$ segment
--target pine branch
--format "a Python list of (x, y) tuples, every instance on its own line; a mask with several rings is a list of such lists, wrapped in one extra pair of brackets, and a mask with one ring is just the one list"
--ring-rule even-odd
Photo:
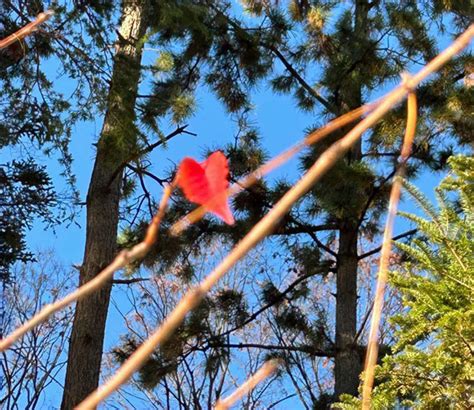
[(264, 350), (274, 350), (283, 351), (300, 352), (308, 354), (319, 357), (334, 357), (335, 352), (331, 351), (325, 351), (317, 349), (311, 345), (297, 345), (291, 346), (273, 345), (269, 345), (254, 343), (223, 343), (209, 342), (208, 345), (201, 348), (197, 348), (196, 350), (207, 350), (210, 348), (234, 348), (239, 349), (252, 348)]
[(304, 89), (315, 99), (325, 107), (328, 112), (333, 114), (338, 115), (337, 109), (328, 101), (324, 98), (306, 82), (298, 72), (285, 57), (276, 47), (263, 43), (262, 45), (274, 53), (277, 57), (282, 63), (291, 75), (296, 79), (303, 89)]
[(325, 271), (316, 272), (298, 277), (295, 281), (290, 284), (286, 289), (279, 293), (279, 297), (275, 299), (263, 306), (252, 314), (241, 324), (218, 335), (217, 337), (222, 337), (227, 336), (232, 333), (244, 327), (259, 317), (263, 313), (278, 303), (283, 300), (286, 295), (294, 290), (299, 284), (312, 277), (320, 273), (324, 273)]
[(125, 284), (127, 285), (131, 284), (150, 280), (150, 278), (131, 278), (129, 279), (114, 279), (112, 282), (112, 284), (116, 285), (117, 284)]

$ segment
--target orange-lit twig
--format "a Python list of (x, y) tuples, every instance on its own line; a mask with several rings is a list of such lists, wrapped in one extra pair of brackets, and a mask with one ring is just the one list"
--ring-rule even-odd
[(384, 234), (374, 302), (365, 364), (362, 395), (362, 409), (366, 410), (370, 410), (372, 387), (373, 389), (374, 375), (378, 352), (378, 339), (379, 329), (384, 301), (385, 292), (388, 276), (389, 260), (391, 251), (393, 228), (400, 197), (401, 185), (401, 179), (405, 173), (407, 161), (410, 155), (415, 134), (417, 119), (417, 102), (415, 93), (411, 92), (408, 96), (407, 117), (407, 124), (401, 152), (400, 163), (391, 189), (388, 212)]
[(10, 35), (4, 39), (0, 40), (0, 50), (9, 46), (17, 41), (21, 41), (21, 40), (29, 35), (36, 30), (39, 25), (43, 23), (51, 17), (54, 13), (53, 11), (49, 10), (38, 15), (35, 20), (29, 23), (14, 33)]
[(47, 320), (49, 316), (62, 309), (74, 302), (85, 297), (100, 288), (105, 282), (111, 278), (115, 272), (130, 263), (145, 255), (156, 239), (156, 235), (158, 228), (166, 210), (167, 204), (174, 185), (173, 184), (165, 186), (162, 198), (157, 212), (148, 228), (145, 240), (138, 244), (131, 249), (121, 251), (112, 262), (94, 278), (63, 298), (49, 305), (44, 306), (37, 314), (5, 338), (0, 340), (0, 352), (6, 350), (26, 333), (41, 323)]
[(468, 45), (474, 34), (474, 25), (471, 25), (467, 31), (414, 76), (405, 80), (401, 85), (385, 96), (368, 116), (359, 123), (344, 137), (329, 147), (317, 160), (307, 172), (274, 206), (250, 231), (233, 249), (215, 269), (197, 286), (186, 293), (174, 309), (154, 332), (124, 363), (112, 377), (102, 386), (89, 395), (77, 408), (82, 410), (94, 408), (113, 393), (137, 371), (161, 343), (166, 341), (182, 322), (188, 312), (196, 307), (207, 293), (237, 261), (244, 256), (268, 234), (279, 220), (287, 213), (294, 203), (308, 191), (340, 157), (344, 155), (366, 130), (372, 126), (395, 105), (399, 102), (408, 94), (423, 80), (438, 69), (455, 55)]
[(257, 385), (274, 373), (279, 367), (279, 362), (276, 360), (269, 360), (263, 364), (263, 365), (256, 373), (252, 375), (237, 389), (230, 395), (224, 399), (220, 400), (216, 403), (215, 410), (226, 410), (228, 409), (239, 400), (254, 389)]

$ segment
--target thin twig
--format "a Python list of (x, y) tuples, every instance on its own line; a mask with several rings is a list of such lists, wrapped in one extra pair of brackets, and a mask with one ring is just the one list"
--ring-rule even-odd
[(254, 389), (257, 385), (263, 381), (271, 375), (277, 370), (279, 366), (279, 362), (276, 360), (270, 360), (265, 362), (261, 368), (257, 372), (251, 376), (239, 387), (230, 395), (224, 399), (217, 402), (215, 406), (215, 410), (226, 410), (228, 409), (239, 400)]
[[(411, 236), (417, 233), (417, 229), (412, 229), (410, 230), (398, 235), (391, 238), (391, 241), (394, 242), (400, 239), (402, 239), (408, 236)], [(382, 249), (383, 245), (382, 245), (378, 247), (358, 256), (358, 259), (361, 260), (373, 255), (377, 253)]]
[(415, 134), (417, 119), (417, 103), (415, 94), (412, 92), (408, 95), (407, 118), (407, 125), (402, 148), (400, 163), (391, 189), (388, 212), (384, 234), (381, 256), (374, 301), (365, 366), (362, 394), (362, 410), (370, 410), (375, 368), (378, 354), (378, 339), (379, 329), (384, 302), (385, 290), (388, 278), (389, 261), (391, 252), (393, 228), (399, 202), (401, 189), (401, 179), (405, 173), (406, 165), (412, 147)]
[(83, 298), (102, 287), (104, 283), (112, 278), (114, 272), (124, 267), (131, 262), (145, 255), (148, 251), (150, 247), (155, 241), (158, 228), (165, 211), (173, 186), (172, 185), (165, 187), (159, 208), (149, 227), (144, 241), (136, 245), (131, 250), (124, 250), (119, 253), (112, 263), (91, 280), (86, 283), (73, 292), (65, 296), (64, 298), (44, 307), (33, 317), (5, 338), (0, 340), (0, 352), (6, 350), (26, 333), (41, 323), (47, 320), (49, 316), (62, 309), (72, 303)]
[(0, 41), (0, 50), (5, 48), (18, 41), (20, 41), (35, 31), (38, 26), (43, 23), (51, 17), (55, 13), (51, 10), (38, 14), (35, 20), (29, 23), (14, 33), (5, 38)]

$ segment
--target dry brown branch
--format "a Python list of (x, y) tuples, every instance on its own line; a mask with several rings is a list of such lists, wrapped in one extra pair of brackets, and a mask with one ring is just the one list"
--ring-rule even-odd
[(118, 254), (112, 263), (103, 270), (94, 278), (60, 300), (52, 304), (46, 306), (32, 318), (5, 338), (0, 341), (0, 352), (6, 350), (26, 333), (41, 323), (47, 320), (49, 316), (78, 300), (99, 289), (106, 281), (111, 279), (115, 271), (124, 267), (131, 262), (145, 255), (156, 239), (156, 234), (162, 218), (166, 210), (167, 204), (173, 188), (173, 184), (169, 186), (166, 186), (157, 212), (150, 224), (144, 241), (138, 244), (129, 250), (124, 250)]
[(392, 242), (393, 228), (400, 197), (401, 185), (401, 178), (405, 175), (406, 164), (411, 152), (412, 147), (415, 134), (417, 119), (417, 103), (416, 96), (413, 92), (408, 95), (407, 120), (407, 125), (402, 148), (401, 153), (400, 163), (391, 189), (388, 212), (384, 234), (378, 275), (371, 323), (369, 335), (368, 347), (366, 357), (363, 387), (362, 394), (362, 409), (370, 409), (372, 387), (373, 389), (374, 372), (378, 354), (378, 339), (379, 329), (384, 301), (385, 292), (388, 276), (388, 268)]
[(21, 40), (29, 35), (36, 30), (39, 25), (43, 23), (51, 17), (54, 13), (53, 11), (49, 10), (38, 15), (35, 20), (29, 23), (19, 30), (5, 38), (0, 41), (0, 50), (9, 46), (17, 41), (21, 41)]
[[(100, 402), (108, 397), (132, 376), (142, 365), (161, 343), (167, 340), (174, 331), (181, 323), (188, 312), (196, 307), (207, 293), (218, 281), (238, 260), (244, 256), (270, 232), (277, 222), (287, 213), (294, 203), (306, 193), (339, 158), (344, 155), (365, 131), (372, 126), (387, 112), (400, 101), (423, 80), (438, 69), (469, 44), (474, 34), (474, 25), (471, 25), (458, 39), (415, 75), (411, 79), (407, 76), (401, 85), (389, 93), (381, 100), (370, 114), (358, 124), (344, 137), (332, 145), (324, 152), (307, 172), (250, 231), (223, 260), (198, 286), (186, 293), (182, 299), (175, 308), (149, 338), (135, 351), (110, 380), (86, 398), (77, 408), (82, 409), (88, 409), (95, 408)], [(192, 218), (188, 218), (185, 225), (190, 222)], [(198, 208), (198, 214), (204, 212)]]
[(263, 364), (261, 368), (254, 374), (250, 376), (247, 380), (230, 395), (224, 399), (217, 402), (215, 406), (215, 410), (227, 410), (240, 399), (245, 395), (252, 391), (256, 386), (271, 375), (277, 370), (279, 366), (279, 362), (276, 360), (269, 360)]

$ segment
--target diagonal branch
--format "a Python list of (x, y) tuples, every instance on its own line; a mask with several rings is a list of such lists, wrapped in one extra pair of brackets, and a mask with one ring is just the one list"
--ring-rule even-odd
[(43, 23), (51, 17), (54, 13), (53, 11), (49, 10), (38, 15), (35, 20), (29, 23), (19, 30), (5, 38), (0, 41), (0, 50), (7, 47), (16, 42), (21, 40), (29, 35), (35, 31), (39, 25)]
[[(383, 245), (382, 245), (378, 247), (358, 256), (358, 260), (361, 260), (373, 255), (381, 251), (383, 247)], [(393, 242), (406, 237), (413, 235), (417, 232), (417, 229), (413, 229), (393, 237), (391, 239), (392, 243)]]
[(145, 155), (152, 152), (156, 148), (163, 145), (174, 137), (181, 134), (186, 134), (196, 136), (197, 134), (187, 131), (186, 129), (189, 125), (185, 125), (176, 128), (176, 129), (165, 137), (141, 150), (138, 152), (131, 155), (120, 164), (115, 170), (112, 174), (106, 186), (110, 186), (115, 179), (120, 173), (128, 164), (128, 163), (139, 159)]
[(222, 333), (216, 337), (221, 337), (226, 336), (244, 327), (253, 321), (263, 313), (281, 301), (286, 295), (294, 290), (299, 284), (312, 277), (319, 273), (323, 273), (323, 271), (320, 272), (314, 272), (310, 274), (303, 275), (299, 277), (289, 285), (286, 289), (279, 293), (279, 297), (275, 299), (263, 306), (259, 309), (253, 313), (244, 321), (240, 325), (233, 328), (229, 329)]
[(265, 362), (264, 364), (256, 373), (251, 376), (236, 390), (232, 394), (226, 398), (222, 400), (220, 400), (216, 403), (215, 410), (227, 410), (236, 402), (247, 394), (251, 392), (256, 386), (258, 384), (273, 374), (278, 368), (281, 363), (275, 359)]
[(337, 115), (337, 111), (335, 107), (328, 101), (324, 98), (306, 82), (298, 72), (285, 57), (277, 48), (271, 45), (263, 44), (262, 45), (272, 51), (290, 73), (298, 82), (301, 86), (304, 89), (315, 99), (325, 107), (328, 112)]

